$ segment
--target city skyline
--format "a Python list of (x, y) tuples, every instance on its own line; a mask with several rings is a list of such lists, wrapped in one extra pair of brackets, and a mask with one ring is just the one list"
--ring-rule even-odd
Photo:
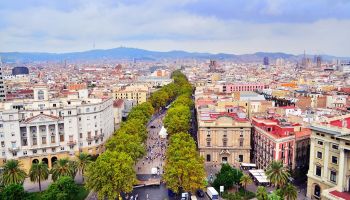
[(350, 34), (350, 15), (347, 11), (350, 7), (350, 2), (342, 1), (311, 1), (306, 3), (301, 1), (248, 1), (223, 2), (216, 5), (214, 1), (203, 1), (185, 0), (169, 2), (155, 1), (120, 1), (116, 2), (108, 0), (100, 1), (54, 1), (48, 2), (38, 0), (28, 2), (4, 1), (0, 2), (0, 41), (1, 45), (0, 52), (10, 52), (14, 51), (27, 52), (60, 52), (82, 51), (90, 49), (106, 49), (121, 46), (127, 46), (160, 51), (181, 50), (195, 52), (223, 53), (242, 54), (262, 51), (300, 54), (305, 50), (311, 54), (329, 54), (337, 56), (349, 56), (349, 42), (346, 36)]

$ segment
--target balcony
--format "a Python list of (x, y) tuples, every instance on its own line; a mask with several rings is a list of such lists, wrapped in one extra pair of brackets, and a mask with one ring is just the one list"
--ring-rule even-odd
[(89, 142), (90, 142), (94, 140), (94, 138), (90, 136), (89, 136), (85, 139)]
[(69, 141), (68, 140), (67, 145), (72, 146), (76, 145), (76, 141)]
[(104, 136), (104, 135), (102, 132), (99, 136), (102, 140)]
[(7, 149), (9, 150), (9, 151), (13, 153), (17, 152), (21, 149), (18, 147), (11, 147)]
[(96, 140), (98, 140), (100, 137), (99, 133), (98, 135), (95, 135), (94, 138)]

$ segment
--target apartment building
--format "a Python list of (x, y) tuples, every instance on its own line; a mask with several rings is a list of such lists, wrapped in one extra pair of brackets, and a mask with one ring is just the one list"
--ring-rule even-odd
[(24, 169), (28, 171), (32, 163), (42, 161), (48, 164), (50, 168), (57, 159), (69, 157), (73, 157), (80, 152), (85, 152), (91, 154), (100, 154), (104, 149), (104, 144), (109, 137), (114, 131), (113, 102), (113, 98), (104, 99), (80, 98), (69, 98), (49, 99), (49, 92), (45, 85), (38, 85), (34, 87), (34, 99), (22, 99), (5, 102), (0, 104), (0, 161), (0, 165), (4, 164), (8, 159), (15, 159), (20, 160), (23, 165)]
[(228, 163), (238, 167), (240, 162), (250, 162), (250, 153), (251, 145), (250, 147), (251, 124), (243, 110), (238, 107), (234, 108), (231, 108), (227, 111), (223, 112), (219, 112), (211, 110), (201, 109), (197, 109), (198, 131), (197, 135), (198, 139), (198, 146), (200, 155), (204, 157), (207, 164), (213, 164)]
[(308, 175), (307, 196), (314, 199), (337, 199), (341, 200), (346, 199), (350, 199), (350, 114), (336, 117), (327, 119), (320, 123), (315, 123), (311, 125), (312, 135), (311, 135), (310, 158)]
[(291, 123), (282, 118), (279, 119), (271, 116), (265, 117), (253, 117), (252, 120), (253, 129), (252, 133), (253, 141), (253, 158), (258, 168), (265, 170), (272, 161), (282, 161), (283, 164), (290, 169), (298, 169), (307, 167), (309, 154), (308, 155), (310, 130), (303, 128), (299, 124)]
[(118, 99), (135, 100), (137, 104), (140, 104), (146, 102), (150, 94), (148, 86), (144, 85), (132, 85), (130, 86), (124, 86), (120, 88), (115, 91), (115, 98)]

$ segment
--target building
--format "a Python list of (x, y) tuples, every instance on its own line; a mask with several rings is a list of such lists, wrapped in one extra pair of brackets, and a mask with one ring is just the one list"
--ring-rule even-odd
[(268, 66), (269, 64), (269, 58), (268, 57), (264, 57), (263, 61), (263, 65)]
[(134, 85), (130, 86), (125, 86), (115, 91), (115, 98), (118, 99), (135, 100), (137, 104), (140, 104), (146, 102), (150, 94), (148, 86), (138, 85)]
[(309, 169), (308, 174), (307, 197), (315, 199), (350, 199), (350, 123), (350, 114), (346, 115), (340, 116), (327, 119), (320, 123), (315, 123), (311, 125), (312, 135), (311, 135), (310, 158)]
[(308, 139), (310, 132), (306, 129), (301, 128), (300, 124), (295, 124), (288, 122), (284, 119), (278, 119), (274, 117), (253, 117), (252, 120), (253, 129), (252, 133), (253, 141), (253, 153), (252, 151), (253, 158), (258, 168), (262, 169), (266, 169), (270, 163), (270, 162), (279, 160), (282, 161), (283, 165), (291, 169), (299, 168), (303, 167), (303, 169), (308, 162), (298, 162), (298, 160), (308, 160), (309, 155), (307, 151), (309, 144)]
[(80, 152), (85, 152), (91, 154), (100, 154), (104, 149), (104, 143), (114, 133), (113, 104), (113, 99), (93, 99), (89, 98), (79, 99), (62, 98), (56, 99), (49, 99), (48, 89), (43, 85), (38, 85), (34, 87), (34, 99), (23, 99), (5, 102), (0, 104), (0, 140), (1, 146), (0, 165), (4, 164), (8, 159), (18, 159), (23, 165), (24, 169), (28, 171), (33, 163), (41, 161), (47, 163), (50, 168), (57, 159), (69, 157), (73, 157)]
[(268, 85), (266, 85), (262, 83), (235, 83), (233, 84), (228, 84), (220, 85), (221, 88), (220, 88), (222, 92), (227, 93), (231, 93), (237, 91), (254, 91), (266, 89), (268, 88)]
[(18, 66), (20, 67), (14, 67), (12, 70), (12, 75), (16, 76), (17, 75), (29, 75), (29, 70), (28, 68), (23, 66)]
[(3, 75), (3, 68), (1, 58), (0, 56), (0, 102), (2, 102), (6, 100), (6, 94), (4, 82)]
[(319, 70), (321, 67), (322, 61), (322, 57), (320, 56), (316, 56), (316, 66)]
[(199, 110), (197, 115), (198, 123), (198, 131), (197, 136), (200, 155), (204, 157), (207, 164), (214, 164), (227, 163), (232, 164), (238, 167), (241, 162), (250, 163), (250, 153), (251, 145), (250, 147), (251, 124), (247, 118), (245, 113), (238, 107), (232, 108), (227, 112), (219, 112)]

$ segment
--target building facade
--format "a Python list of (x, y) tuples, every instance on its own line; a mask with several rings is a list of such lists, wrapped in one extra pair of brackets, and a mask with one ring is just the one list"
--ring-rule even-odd
[(34, 88), (34, 99), (25, 99), (6, 102), (1, 104), (0, 113), (0, 149), (1, 153), (0, 158), (0, 165), (4, 164), (8, 159), (13, 159), (20, 160), (23, 165), (24, 169), (28, 171), (32, 163), (42, 161), (48, 164), (50, 168), (56, 160), (61, 158), (72, 157), (81, 152), (92, 154), (100, 154), (104, 149), (104, 143), (114, 133), (113, 99), (92, 99), (88, 98), (82, 99), (71, 99), (67, 98), (55, 99), (48, 99), (48, 90), (43, 86), (38, 86)]
[(315, 199), (350, 199), (350, 124), (350, 114), (328, 119), (324, 122), (311, 125), (312, 135), (311, 135), (310, 158), (309, 169), (308, 174), (307, 197)]
[(6, 100), (6, 94), (4, 82), (3, 75), (3, 68), (1, 58), (0, 56), (0, 102), (2, 102)]
[(197, 136), (200, 155), (204, 157), (207, 164), (212, 164), (229, 163), (238, 167), (241, 162), (250, 163), (250, 153), (251, 145), (250, 147), (251, 124), (244, 113), (222, 112), (212, 112), (202, 111), (197, 114), (198, 118), (198, 131)]
[(150, 94), (148, 86), (140, 85), (141, 86), (135, 85), (131, 86), (122, 87), (115, 92), (115, 97), (116, 99), (135, 100), (137, 104), (140, 104), (146, 102)]

